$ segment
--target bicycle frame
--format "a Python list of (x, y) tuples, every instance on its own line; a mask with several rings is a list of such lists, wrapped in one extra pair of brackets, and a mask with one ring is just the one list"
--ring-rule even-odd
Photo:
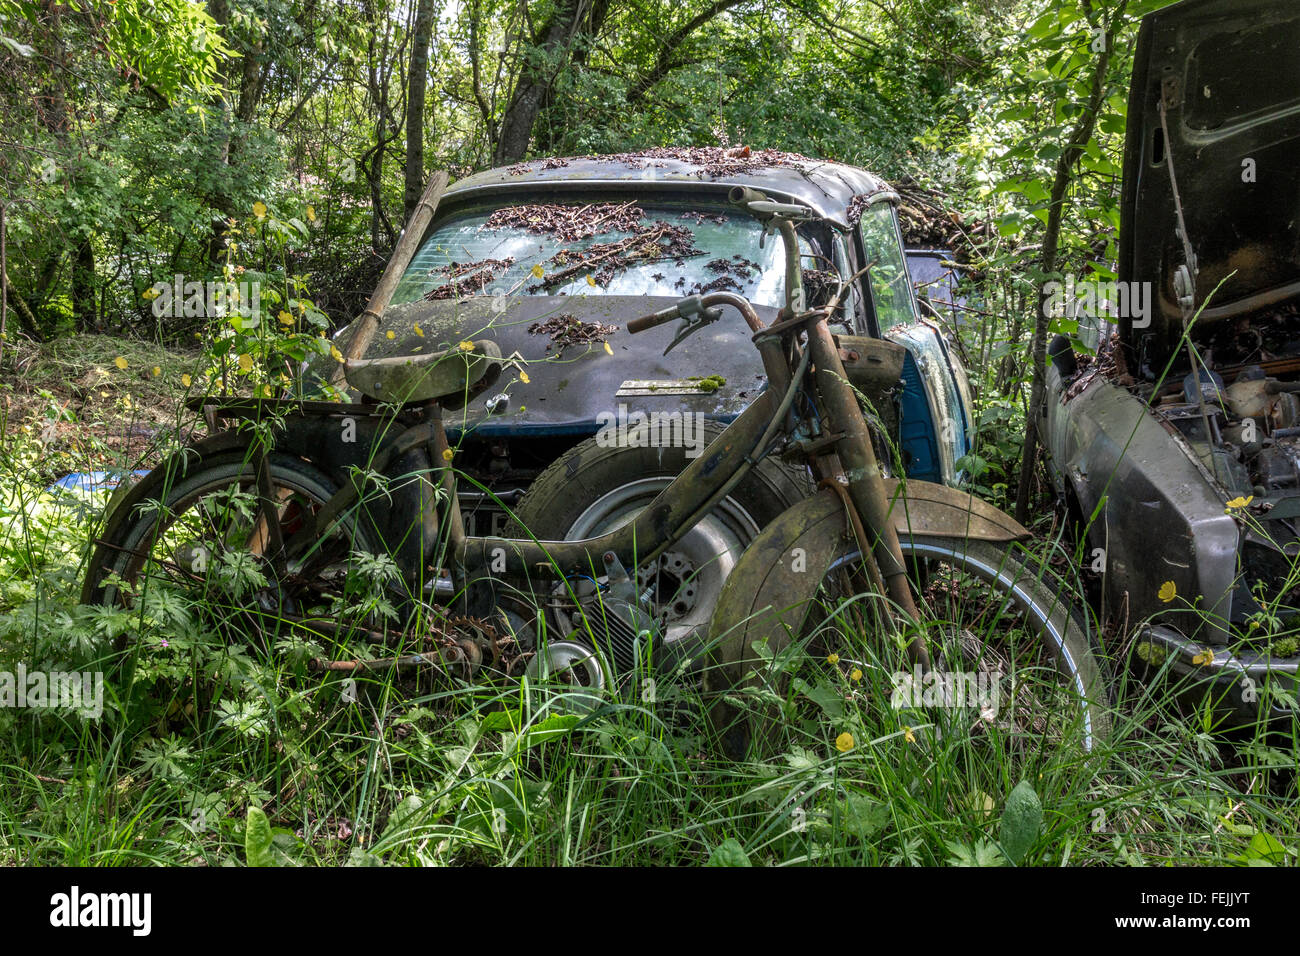
[[(540, 541), (530, 538), (468, 537), (457, 502), (455, 471), (450, 465), (436, 468), (436, 479), (448, 501), (445, 516), (449, 559), (455, 578), (491, 568), (493, 575), (504, 579), (529, 577), (541, 568), (586, 571), (603, 566), (609, 553), (625, 563), (651, 561), (667, 549), (754, 467), (762, 450), (758, 446), (775, 433), (774, 420), (793, 396), (790, 368), (776, 339), (758, 344), (772, 384), (732, 423), (706, 453), (692, 461), (655, 500), (629, 524), (599, 537), (575, 541)], [(423, 446), (431, 463), (447, 461), (451, 451), (436, 402), (430, 402), (422, 408), (424, 421), (399, 433), (374, 459), (369, 469), (382, 475), (404, 454)], [(355, 482), (345, 486), (326, 503), (313, 522), (284, 544), (288, 551), (315, 537), (327, 535), (334, 524), (362, 501), (366, 490)], [(752, 328), (762, 329), (762, 323), (746, 300), (722, 292), (742, 313)], [(240, 403), (211, 409), (216, 416), (247, 410), (250, 406)], [(311, 410), (317, 414), (348, 409), (348, 405), (320, 405)], [(436, 553), (437, 540), (425, 541), (424, 553)], [(264, 502), (263, 510), (275, 525), (275, 509)], [(269, 531), (269, 541), (277, 541), (276, 530)], [(442, 529), (425, 531), (436, 537)]]

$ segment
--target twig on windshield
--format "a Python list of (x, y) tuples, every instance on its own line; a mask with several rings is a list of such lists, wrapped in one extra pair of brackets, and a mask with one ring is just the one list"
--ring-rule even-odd
[(827, 307), (827, 316), (833, 315), (843, 306), (843, 298), (855, 282), (877, 264), (879, 258), (878, 256), (843, 283)]

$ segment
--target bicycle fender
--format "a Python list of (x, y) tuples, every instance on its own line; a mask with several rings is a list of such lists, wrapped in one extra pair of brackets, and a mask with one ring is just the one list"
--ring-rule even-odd
[[(97, 539), (111, 539), (118, 524), (129, 517), (137, 505), (149, 499), (161, 499), (168, 485), (182, 478), (190, 465), (200, 466), (212, 456), (248, 447), (248, 436), (232, 430), (218, 433), (174, 452), (135, 484), (121, 484), (110, 497), (105, 509), (100, 533), (91, 539), (92, 553)], [(96, 575), (87, 573), (83, 582), (81, 602), (88, 603), (98, 583)]]
[(718, 690), (742, 684), (744, 665), (757, 659), (751, 645), (766, 638), (773, 654), (787, 646), (791, 634), (799, 634), (808, 606), (835, 560), (857, 549), (841, 498), (828, 488), (791, 507), (767, 525), (749, 545), (728, 576), (708, 626), (711, 665), (704, 674), (707, 689)]
[[(709, 663), (704, 676), (706, 691), (721, 692), (743, 685), (751, 667), (763, 660), (753, 645), (766, 641), (767, 649), (763, 656), (779, 654), (802, 629), (809, 605), (834, 563), (858, 550), (841, 498), (829, 489), (824, 489), (790, 508), (767, 525), (751, 543), (728, 576), (708, 628)], [(900, 538), (942, 536), (1004, 542), (1029, 537), (1029, 531), (991, 505), (964, 492), (928, 482), (885, 479), (886, 495), (892, 501), (890, 514)], [(734, 725), (732, 707), (720, 701), (710, 713), (716, 728), (723, 730)], [(736, 739), (738, 754), (748, 743)]]
[[(295, 420), (292, 427), (276, 431), (273, 451), (305, 459), (343, 488), (349, 480), (349, 469), (382, 465), (403, 478), (390, 484), (387, 497), (375, 507), (367, 509), (368, 521), (402, 566), (423, 567), (423, 556), (438, 540), (438, 513), (429, 476), (433, 470), (421, 443), (428, 437), (424, 432), (375, 423), (358, 415), (356, 441), (344, 441), (337, 419), (307, 416)], [(201, 467), (214, 456), (240, 452), (253, 459), (253, 436), (243, 429), (226, 429), (174, 452), (139, 481), (129, 486), (123, 485), (110, 497), (98, 538), (111, 539), (116, 528), (131, 515), (141, 502), (162, 498), (168, 486), (183, 478), (191, 467)], [(94, 587), (88, 575), (81, 600), (87, 601)]]
[(1003, 542), (1026, 540), (1031, 533), (1010, 516), (970, 493), (941, 484), (912, 479), (904, 481), (888, 478), (884, 480), (886, 498), (891, 502), (890, 514), (899, 537), (910, 535), (934, 536)]

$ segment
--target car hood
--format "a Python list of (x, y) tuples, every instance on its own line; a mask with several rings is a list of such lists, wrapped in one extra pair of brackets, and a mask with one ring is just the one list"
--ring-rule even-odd
[[(1178, 344), (1183, 325), (1175, 275), (1186, 260), (1175, 202), (1175, 181), (1194, 259), (1194, 310), (1204, 308), (1197, 323), (1200, 327), (1272, 306), (1300, 294), (1300, 51), (1300, 7), (1295, 0), (1189, 0), (1144, 17), (1140, 29), (1129, 102), (1123, 178), (1119, 281), (1150, 283), (1149, 316), (1119, 318), (1120, 337), (1145, 373), (1160, 374)], [(1166, 106), (1167, 139), (1162, 126), (1159, 104)]]

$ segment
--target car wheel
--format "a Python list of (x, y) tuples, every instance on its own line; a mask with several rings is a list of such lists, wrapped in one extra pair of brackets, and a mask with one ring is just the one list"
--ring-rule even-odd
[[(708, 623), (725, 581), (737, 560), (762, 527), (793, 504), (810, 494), (813, 487), (808, 472), (765, 458), (734, 490), (659, 558), (637, 568), (638, 593), (646, 597), (665, 622), (664, 639), (671, 643), (681, 640)], [(593, 437), (577, 445), (551, 464), (532, 484), (515, 511), (517, 519), (508, 536), (532, 536), (540, 540), (578, 540), (602, 535), (627, 523), (656, 498), (689, 463), (684, 447), (602, 447)], [(715, 440), (725, 428), (711, 421), (704, 426), (706, 443)], [(567, 634), (570, 623), (561, 619), (557, 625)]]

